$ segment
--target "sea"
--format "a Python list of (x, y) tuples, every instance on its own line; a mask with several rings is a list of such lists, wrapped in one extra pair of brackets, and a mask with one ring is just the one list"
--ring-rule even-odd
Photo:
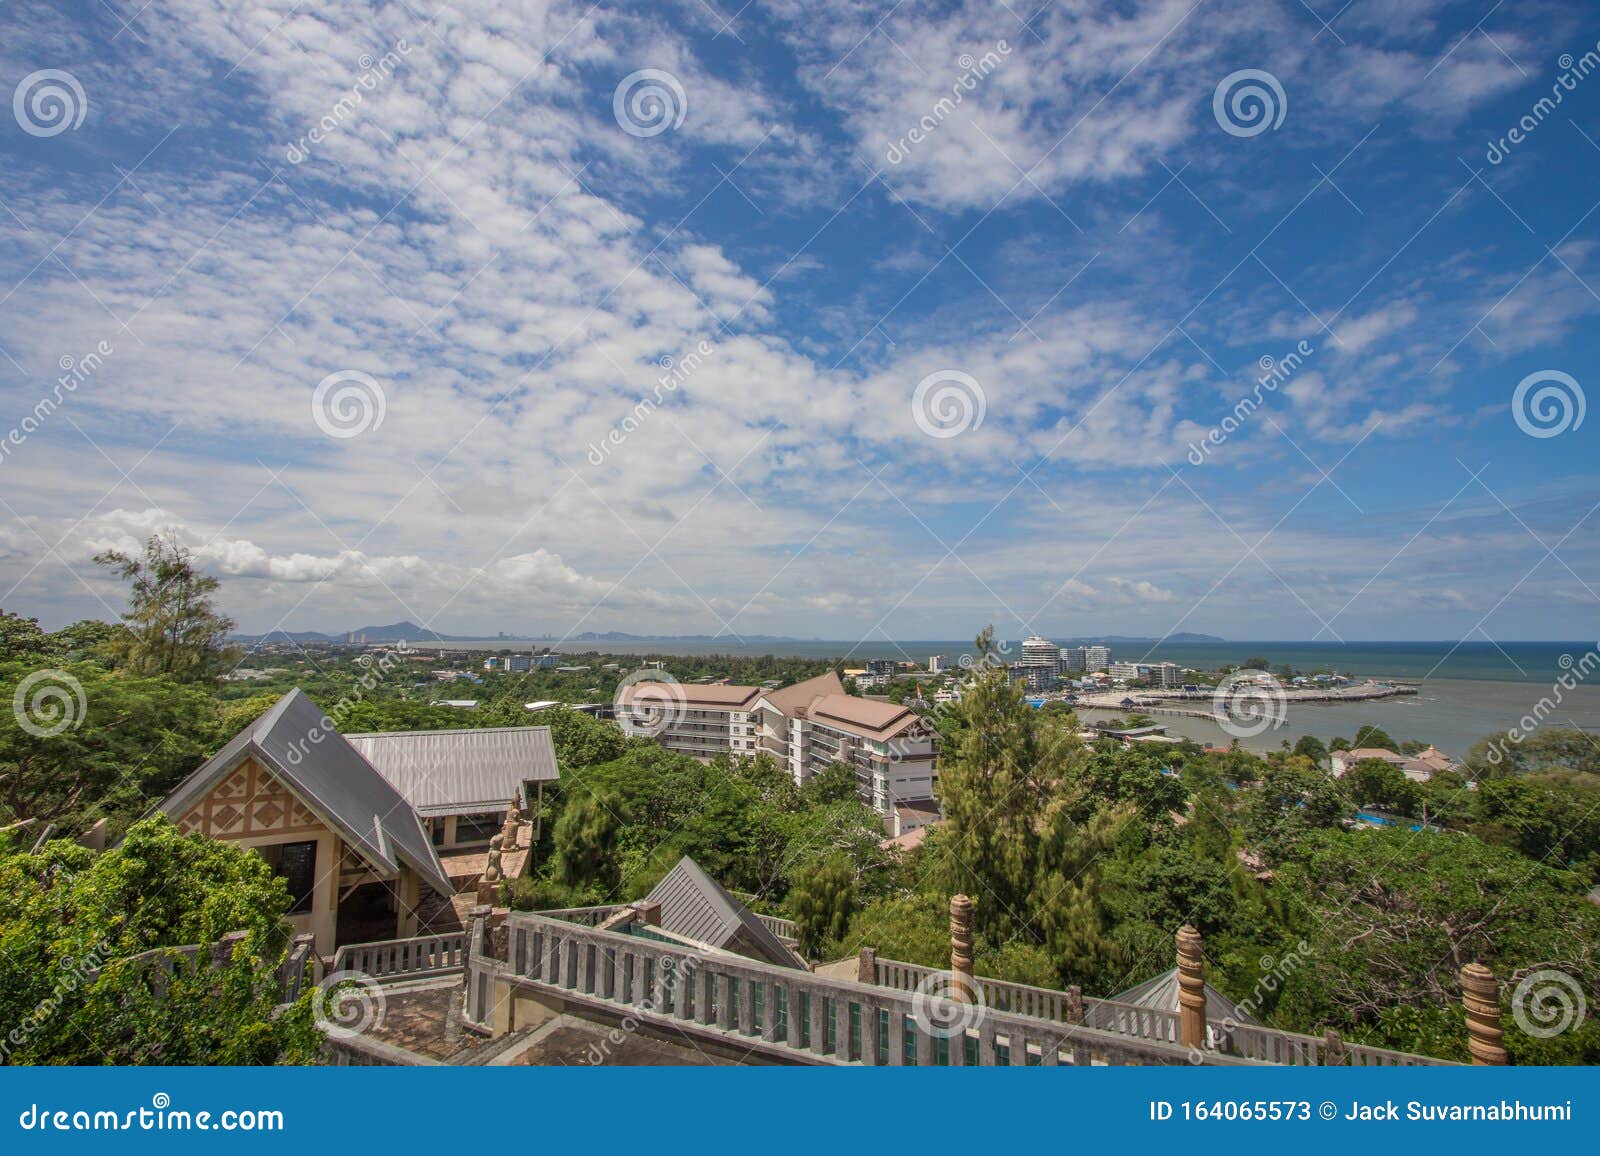
[[(1273, 669), (1285, 665), (1306, 673), (1323, 670), (1417, 685), (1418, 694), (1355, 704), (1291, 704), (1283, 725), (1241, 742), (1248, 748), (1267, 751), (1307, 733), (1324, 740), (1352, 736), (1363, 723), (1381, 726), (1396, 742), (1425, 741), (1458, 758), (1475, 742), (1518, 725), (1543, 702), (1546, 726), (1569, 726), (1600, 733), (1600, 643), (1448, 641), (1336, 642), (1281, 641), (1229, 642), (1110, 641), (1113, 659), (1146, 662), (1168, 661), (1193, 669), (1209, 671), (1263, 657)], [(865, 640), (725, 639), (652, 639), (570, 642), (498, 640), (445, 644), (449, 648), (495, 649), (550, 646), (562, 652), (655, 655), (773, 655), (858, 662), (870, 658), (891, 658), (925, 665), (931, 655), (942, 655), (953, 665), (974, 652), (971, 640)], [(1210, 720), (1163, 716), (1159, 720), (1172, 734), (1213, 742), (1232, 740)], [(1002, 642), (1006, 653), (1020, 657), (1020, 642)], [(1083, 711), (1083, 717), (1096, 720), (1109, 712)], [(1557, 684), (1564, 677), (1579, 684), (1569, 688)]]

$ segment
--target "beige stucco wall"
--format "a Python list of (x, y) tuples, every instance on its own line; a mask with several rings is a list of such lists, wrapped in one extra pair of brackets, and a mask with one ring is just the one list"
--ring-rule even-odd
[(327, 955), (335, 950), (340, 873), (344, 842), (255, 759), (249, 757), (179, 819), (177, 825), (185, 833), (200, 833), (251, 848), (291, 842), (315, 841), (317, 877), (310, 912), (287, 916), (295, 934), (312, 933), (317, 953)]

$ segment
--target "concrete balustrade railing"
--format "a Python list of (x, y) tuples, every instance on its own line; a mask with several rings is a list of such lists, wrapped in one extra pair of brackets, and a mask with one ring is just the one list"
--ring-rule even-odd
[[(981, 977), (975, 977), (987, 1007), (1057, 1023), (1078, 1024), (1101, 1031), (1145, 1040), (1178, 1043), (1181, 1039), (1180, 1013)], [(1434, 1066), (1449, 1065), (1452, 1061), (1344, 1042), (1335, 1033), (1322, 1037), (1207, 1018), (1207, 1051), (1224, 1053), (1275, 1065)], [(875, 959), (876, 983), (891, 989), (910, 992), (949, 973), (901, 961)]]
[(467, 933), (449, 934), (345, 945), (336, 952), (331, 972), (353, 971), (364, 973), (380, 980), (415, 979), (461, 971), (466, 965)]
[[(542, 914), (512, 913), (508, 919), (505, 960), (487, 956), (486, 918), (475, 912), (468, 969), (467, 1017), (484, 1027), (495, 1021), (497, 1005), (510, 1005), (522, 994), (585, 1006), (607, 1006), (625, 1018), (762, 1050), (775, 1058), (816, 1064), (1143, 1065), (1195, 1063), (1196, 1053), (1177, 1044), (975, 1006), (947, 1032), (929, 1021), (930, 1014), (962, 1011), (903, 990), (822, 976), (719, 953), (696, 953), (694, 948), (653, 938), (600, 930)], [(1211, 1052), (1199, 1062), (1237, 1066), (1254, 1061)]]

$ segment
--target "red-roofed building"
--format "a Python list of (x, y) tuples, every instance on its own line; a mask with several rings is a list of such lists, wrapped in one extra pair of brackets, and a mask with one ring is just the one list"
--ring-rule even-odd
[(894, 837), (938, 818), (935, 792), (937, 751), (934, 732), (914, 711), (896, 704), (848, 695), (836, 673), (829, 673), (782, 688), (671, 684), (670, 693), (652, 689), (648, 681), (625, 687), (618, 703), (618, 719), (637, 733), (654, 734), (666, 747), (707, 760), (725, 752), (739, 755), (770, 754), (801, 786), (835, 761), (852, 767), (861, 797), (883, 817), (887, 833)]

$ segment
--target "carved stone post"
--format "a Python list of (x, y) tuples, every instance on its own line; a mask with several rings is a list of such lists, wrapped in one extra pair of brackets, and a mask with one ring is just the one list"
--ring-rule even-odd
[(1342, 1066), (1347, 1064), (1349, 1058), (1340, 1033), (1333, 1029), (1325, 1029), (1322, 1053), (1322, 1064), (1326, 1066)]
[(503, 851), (512, 851), (516, 849), (520, 823), (522, 818), (518, 800), (514, 797), (510, 802), (501, 834), (503, 840), (502, 847)]
[(964, 895), (955, 895), (951, 901), (951, 997), (958, 1002), (976, 1003), (976, 987), (973, 977), (972, 899)]
[(1461, 969), (1460, 975), (1469, 1036), (1468, 1044), (1473, 1064), (1483, 1066), (1504, 1065), (1508, 1064), (1508, 1055), (1502, 1044), (1503, 1033), (1500, 1024), (1501, 1011), (1499, 1001), (1497, 980), (1490, 969), (1478, 963), (1469, 963)]
[(662, 905), (658, 902), (641, 902), (635, 905), (641, 923), (651, 926), (660, 927), (662, 920)]
[(1085, 1006), (1080, 985), (1071, 985), (1066, 992), (1066, 1005), (1068, 1022), (1075, 1025), (1083, 1025), (1085, 1018)]
[(1202, 940), (1197, 930), (1185, 924), (1178, 932), (1176, 938), (1180, 1012), (1180, 1044), (1203, 1052), (1206, 1044), (1207, 1025)]
[(857, 981), (864, 984), (877, 985), (877, 954), (875, 949), (870, 947), (862, 947), (859, 952)]

